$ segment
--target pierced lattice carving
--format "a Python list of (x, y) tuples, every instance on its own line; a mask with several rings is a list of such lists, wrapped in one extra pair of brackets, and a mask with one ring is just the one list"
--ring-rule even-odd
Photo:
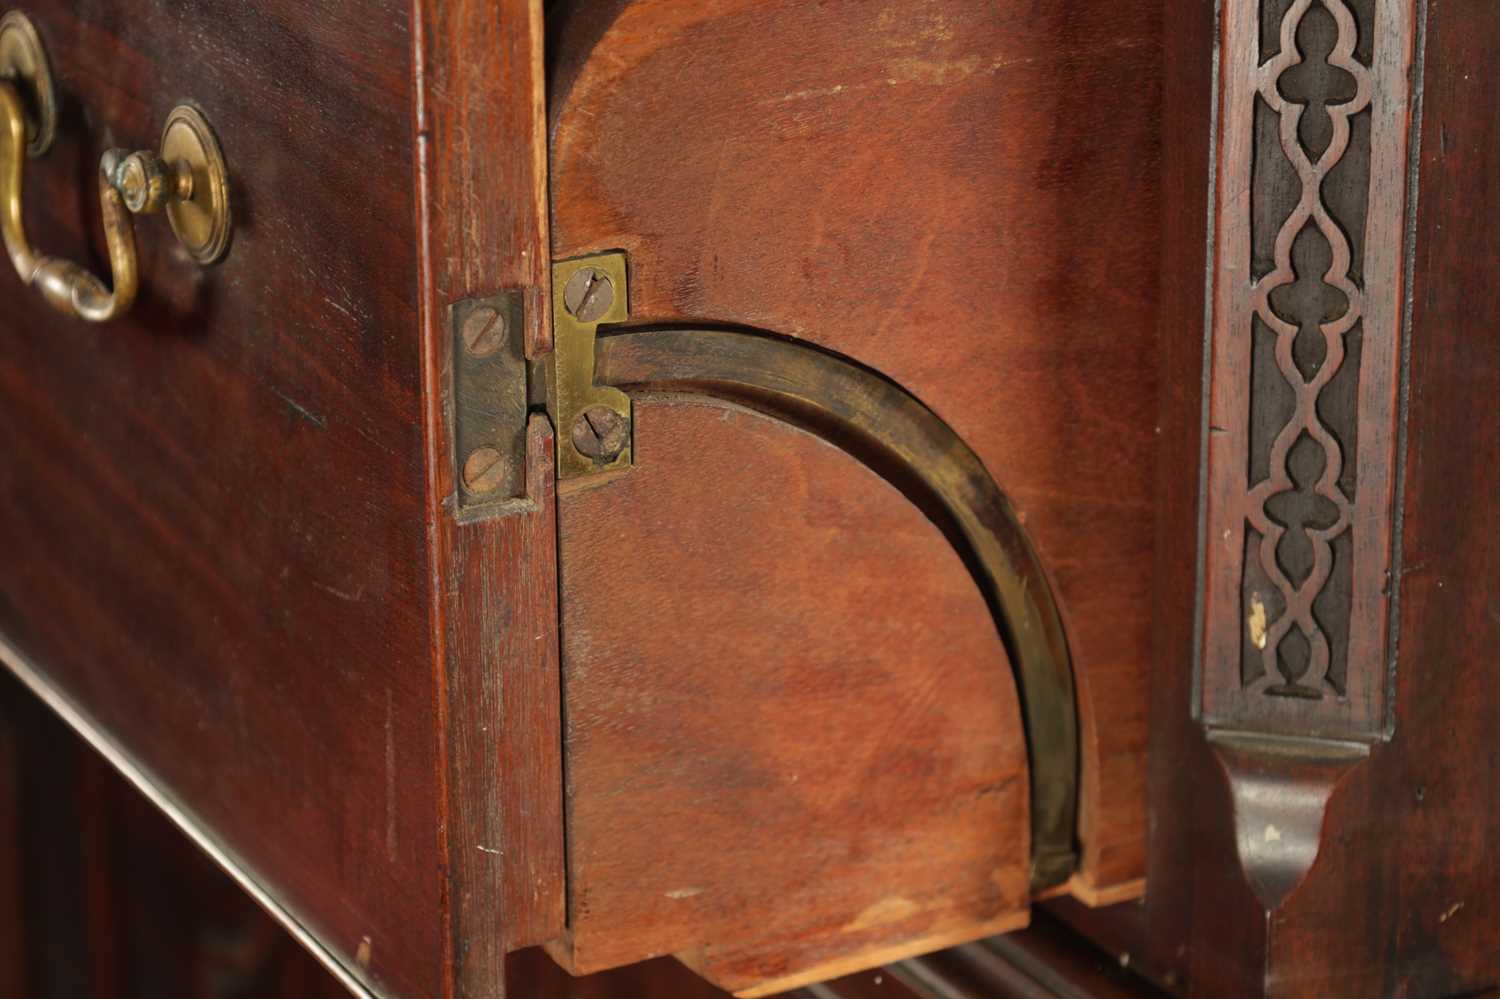
[[(1279, 146), (1300, 181), (1300, 196), (1275, 237), (1273, 271), (1253, 283), (1253, 313), (1275, 337), (1275, 365), (1294, 395), (1294, 411), (1271, 445), (1269, 477), (1251, 485), (1247, 518), (1262, 540), (1254, 556), (1285, 608), (1254, 641), (1261, 667), (1243, 671), (1250, 685), (1268, 695), (1315, 699), (1342, 692), (1330, 672), (1330, 639), (1313, 608), (1333, 569), (1333, 539), (1349, 529), (1352, 503), (1339, 484), (1344, 458), (1340, 441), (1318, 415), (1318, 396), (1346, 361), (1345, 338), (1363, 317), (1363, 290), (1352, 280), (1350, 241), (1323, 201), (1323, 184), (1349, 147), (1352, 117), (1369, 107), (1373, 83), (1369, 69), (1353, 57), (1359, 27), (1344, 0), (1295, 0), (1281, 21), (1279, 54), (1259, 67), (1257, 94), (1279, 118)], [(1335, 32), (1312, 30), (1310, 13), (1326, 10)], [(1300, 253), (1302, 267), (1294, 264), (1294, 249), (1320, 239), (1326, 248), (1320, 258), (1316, 248)], [(1346, 617), (1331, 626), (1347, 628)]]
[(1400, 284), (1411, 0), (1229, 0), (1226, 15), (1209, 463), (1209, 540), (1203, 707), (1206, 718), (1244, 728), (1340, 735), (1376, 735), (1384, 730), (1386, 571), (1388, 566)]

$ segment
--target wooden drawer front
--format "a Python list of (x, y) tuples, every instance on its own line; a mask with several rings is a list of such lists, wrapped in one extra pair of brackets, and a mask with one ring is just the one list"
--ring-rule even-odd
[(96, 165), (104, 148), (151, 146), (174, 104), (191, 100), (211, 120), (225, 149), (238, 202), (233, 243), (225, 261), (209, 270), (194, 266), (159, 220), (138, 224), (143, 292), (129, 316), (102, 327), (63, 319), (7, 281), (0, 382), (0, 632), (156, 782), (314, 932), (351, 960), (364, 949), (376, 979), (405, 994), (434, 994), (442, 960), (438, 881), (428, 874), (438, 853), (433, 686), (430, 671), (410, 114), (411, 46), (407, 3), (88, 0), (32, 6), (62, 101), (55, 148), (27, 165), (26, 224), (44, 251), (100, 266)]

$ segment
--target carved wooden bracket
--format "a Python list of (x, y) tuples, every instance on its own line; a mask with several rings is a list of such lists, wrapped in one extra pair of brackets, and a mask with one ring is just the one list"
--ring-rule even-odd
[(1237, 852), (1249, 883), (1266, 911), (1276, 910), (1307, 873), (1318, 853), (1325, 808), (1337, 784), (1369, 754), (1367, 745), (1323, 740), (1300, 741), (1283, 738), (1210, 733), (1211, 743), (1232, 788)]
[[(1414, 0), (1232, 0), (1225, 5), (1222, 42), (1207, 489), (1205, 620), (1198, 709), (1234, 789), (1242, 862), (1266, 908), (1277, 907), (1316, 858), (1323, 808), (1336, 781), (1390, 733), (1388, 632), (1397, 426)], [(1262, 794), (1278, 781), (1296, 793)]]

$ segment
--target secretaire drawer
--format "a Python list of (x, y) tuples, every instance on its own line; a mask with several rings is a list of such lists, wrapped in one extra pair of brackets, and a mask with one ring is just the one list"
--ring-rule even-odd
[[(1158, 72), (1150, 21), (1037, 18), (1028, 4), (946, 0), (913, 13), (903, 4), (642, 0), (609, 4), (93, 0), (11, 13), (0, 49), (11, 250), (0, 330), (0, 640), (6, 661), (203, 844), (354, 989), (392, 995), (499, 994), (506, 953), (537, 944), (577, 974), (671, 953), (723, 989), (763, 995), (1026, 925), (1033, 902), (1066, 894), (1093, 906), (1139, 897), (1146, 867), (1146, 724), (1152, 632), (1159, 177), (1140, 165), (1155, 141), (1154, 90), (1128, 82)], [(1063, 44), (1109, 55), (1075, 76)]]

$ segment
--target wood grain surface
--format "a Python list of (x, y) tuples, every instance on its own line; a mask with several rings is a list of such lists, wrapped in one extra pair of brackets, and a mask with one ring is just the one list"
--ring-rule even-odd
[(1403, 290), (1414, 0), (1360, 0), (1351, 6), (1298, 5), (1271, 0), (1235, 0), (1225, 6), (1215, 239), (1213, 336), (1207, 460), (1202, 707), (1205, 722), (1235, 731), (1375, 741), (1387, 733), (1388, 609)]
[[(1058, 592), (1078, 676), (1084, 755), (1081, 890), (1137, 892), (1144, 869), (1146, 708), (1149, 688), (1159, 177), (1157, 161), (1160, 12), (1146, 2), (1033, 5), (930, 0), (919, 4), (725, 0), (689, 5), (641, 0), (610, 6), (614, 21), (563, 4), (559, 22), (579, 25), (580, 42), (559, 39), (553, 102), (553, 244), (558, 256), (622, 247), (630, 254), (633, 317), (735, 321), (832, 347), (896, 380), (939, 414), (972, 446), (1020, 511)], [(759, 488), (737, 475), (725, 488)]]
[(560, 513), (570, 901), (568, 939), (554, 951), (581, 972), (673, 952), (725, 988), (783, 987), (1024, 924), (1029, 876), (1027, 762), (1013, 681), (982, 597), (940, 531), (890, 485), (838, 449), (779, 422), (719, 402), (635, 400), (636, 467), (619, 479), (563, 492)]
[[(1143, 907), (1115, 906), (1113, 936), (1126, 942), (1121, 949), (1163, 985), (1180, 989), (1187, 980), (1188, 941), (1196, 914), (1189, 903), (1195, 862), (1205, 841), (1192, 818), (1195, 796), (1213, 787), (1200, 768), (1203, 738), (1193, 713), (1198, 572), (1200, 561), (1200, 470), (1202, 458), (1208, 252), (1214, 176), (1212, 115), (1216, 100), (1214, 71), (1217, 20), (1214, 0), (1197, 0), (1179, 5), (1164, 40), (1161, 124), (1162, 250), (1158, 328), (1158, 438), (1155, 473), (1155, 545), (1152, 602), (1153, 664), (1150, 721), (1148, 886)], [(1075, 913), (1063, 913), (1076, 926)]]
[(562, 775), (558, 657), (553, 435), (545, 418), (533, 417), (522, 453), (505, 459), (525, 466), (525, 501), (501, 516), (458, 522), (455, 436), (450, 398), (456, 339), (450, 321), (452, 306), (461, 300), (515, 289), (522, 303), (521, 341), (528, 353), (545, 352), (551, 341), (540, 0), (458, 3), (419, 2), (414, 9), (420, 65), (414, 82), (418, 229), (424, 234), (419, 254), (427, 473), (426, 513), (432, 544), (434, 679), (443, 706), (442, 745), (445, 758), (449, 954), (455, 993), (472, 998), (503, 994), (505, 951), (542, 942), (562, 932), (564, 918)]
[(426, 518), (411, 118), (412, 42), (407, 3), (83, 0), (31, 6), (52, 61), (63, 105), (58, 142), (48, 157), (27, 164), (26, 224), (43, 251), (98, 265), (102, 248), (94, 174), (103, 148), (153, 145), (170, 108), (191, 99), (215, 126), (230, 166), (237, 208), (235, 239), (224, 264), (202, 271), (184, 256), (160, 218), (139, 225), (143, 293), (129, 318), (101, 328), (61, 320), (7, 276), (0, 344), (0, 629), (235, 860), (358, 976), (383, 993), (437, 996), (444, 982), (439, 780)]

